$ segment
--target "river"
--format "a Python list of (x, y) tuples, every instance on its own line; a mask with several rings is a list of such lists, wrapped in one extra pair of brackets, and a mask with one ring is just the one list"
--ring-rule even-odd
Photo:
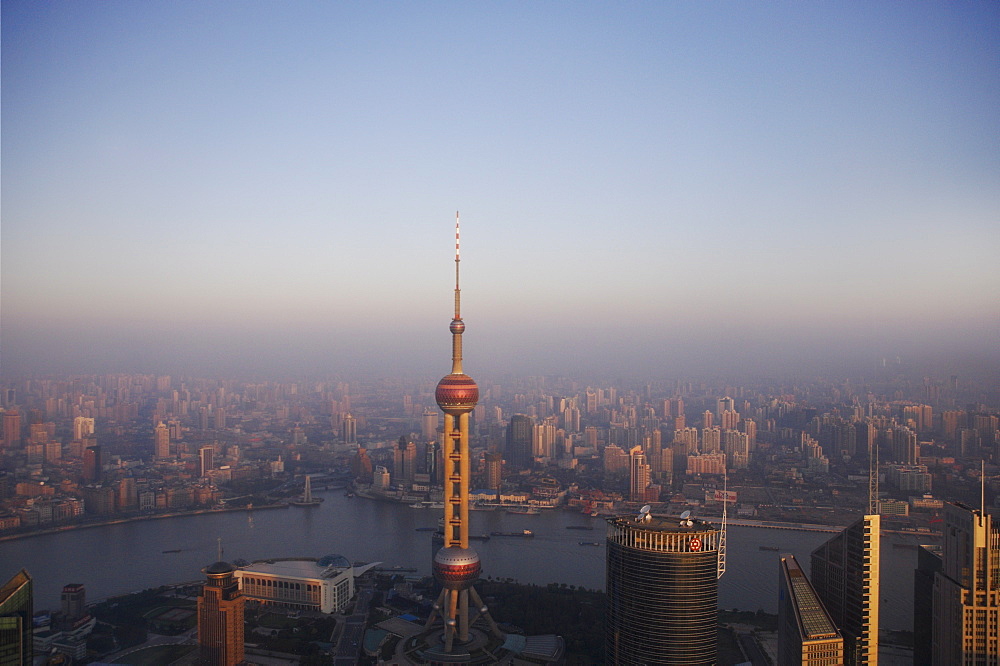
[[(122, 523), (36, 536), (0, 543), (0, 583), (24, 566), (35, 580), (35, 609), (57, 609), (63, 584), (84, 583), (90, 601), (176, 582), (201, 580), (201, 568), (216, 560), (219, 537), (227, 561), (340, 554), (354, 561), (381, 561), (386, 566), (415, 568), (418, 574), (430, 574), (431, 534), (416, 528), (437, 526), (441, 509), (413, 509), (405, 505), (345, 497), (342, 491), (321, 491), (313, 494), (326, 498), (321, 506), (215, 513)], [(552, 582), (603, 590), (605, 574), (605, 548), (578, 544), (604, 541), (604, 519), (553, 509), (537, 515), (518, 515), (499, 512), (471, 512), (471, 534), (531, 529), (535, 538), (496, 537), (471, 543), (483, 559), (483, 577), (511, 578), (523, 583), (546, 584)], [(762, 546), (794, 554), (808, 571), (810, 551), (834, 535), (830, 533), (732, 526), (728, 531), (727, 571), (719, 583), (719, 608), (777, 612), (778, 551), (762, 550)], [(912, 626), (912, 573), (915, 566), (917, 537), (890, 534), (882, 539), (882, 628), (909, 631)], [(593, 530), (565, 529), (571, 525), (590, 526)]]

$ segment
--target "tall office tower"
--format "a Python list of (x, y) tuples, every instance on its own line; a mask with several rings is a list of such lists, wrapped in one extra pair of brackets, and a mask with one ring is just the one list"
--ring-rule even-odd
[(89, 446), (84, 450), (82, 472), (83, 479), (85, 483), (95, 483), (101, 480), (103, 469), (103, 464), (101, 448), (98, 444), (98, 446)]
[(816, 592), (843, 635), (844, 640), (845, 664), (849, 666), (877, 666), (878, 658), (880, 555), (880, 515), (866, 515), (811, 552), (811, 581)]
[(533, 461), (532, 451), (533, 437), (533, 418), (524, 414), (513, 414), (507, 427), (505, 455), (507, 462), (513, 470), (523, 470), (531, 468)]
[(73, 427), (73, 440), (81, 440), (95, 432), (95, 419), (93, 418), (79, 416), (74, 418)]
[(428, 407), (423, 413), (421, 433), (422, 437), (425, 442), (436, 439), (439, 421), (439, 413)]
[(229, 563), (218, 561), (202, 570), (208, 576), (197, 598), (198, 630), (198, 639), (203, 663), (221, 666), (233, 666), (244, 661), (244, 611), (245, 599), (240, 593), (238, 581), (234, 575), (235, 570)]
[[(456, 237), (454, 315), (449, 328), (452, 336), (452, 372), (440, 380), (435, 391), (436, 402), (444, 413), (443, 454), (445, 486), (444, 545), (433, 558), (434, 577), (442, 584), (442, 590), (427, 621), (426, 629), (430, 629), (439, 615), (442, 621), (444, 661), (455, 652), (465, 652), (472, 637), (472, 626), (480, 617), (486, 621), (491, 636), (498, 640), (502, 635), (474, 587), (482, 567), (478, 553), (469, 547), (469, 506), (468, 501), (470, 477), (469, 434), (469, 415), (479, 400), (479, 390), (474, 380), (462, 371), (462, 338), (465, 328), (460, 312), (459, 268), (460, 264), (458, 219), (456, 213)], [(470, 613), (470, 601), (475, 604)]]
[(485, 455), (485, 465), (486, 487), (499, 492), (502, 481), (502, 455), (497, 452), (487, 452)]
[(605, 662), (619, 666), (658, 665), (696, 666), (716, 664), (717, 654), (717, 591), (720, 531), (701, 520), (656, 517), (641, 512), (638, 517), (625, 516), (608, 519), (606, 574)]
[(4, 666), (31, 666), (33, 661), (33, 582), (26, 570), (22, 569), (0, 588), (0, 663)]
[(636, 446), (629, 450), (630, 466), (630, 500), (638, 502), (647, 502), (647, 489), (650, 484), (650, 467), (647, 463), (645, 454), (640, 446)]
[(828, 666), (843, 663), (844, 643), (842, 636), (794, 557), (786, 554), (781, 556), (779, 563), (778, 652), (778, 663), (784, 666)]
[(217, 407), (214, 411), (213, 415), (214, 417), (214, 428), (217, 430), (221, 430), (225, 429), (227, 425), (226, 412), (223, 407)]
[(170, 439), (168, 427), (161, 422), (154, 428), (154, 456), (158, 459), (165, 459), (170, 457)]
[(341, 429), (342, 440), (344, 444), (351, 445), (357, 444), (357, 422), (355, 417), (348, 412), (344, 417), (342, 422)]
[(393, 479), (396, 484), (412, 484), (416, 474), (417, 451), (415, 442), (408, 442), (405, 436), (401, 436), (394, 451), (394, 458)]
[(210, 470), (214, 469), (214, 455), (215, 451), (214, 446), (207, 446), (199, 447), (199, 477), (205, 477)]
[(4, 412), (3, 419), (4, 446), (7, 448), (15, 448), (20, 446), (21, 440), (21, 417), (18, 411), (16, 409)]
[(72, 622), (87, 615), (86, 602), (86, 593), (84, 585), (79, 583), (64, 585), (61, 594), (61, 612), (65, 620)]
[(1000, 533), (989, 514), (957, 502), (945, 504), (941, 569), (934, 574), (933, 597), (932, 664), (1000, 664), (1000, 647), (997, 642), (1000, 631)]

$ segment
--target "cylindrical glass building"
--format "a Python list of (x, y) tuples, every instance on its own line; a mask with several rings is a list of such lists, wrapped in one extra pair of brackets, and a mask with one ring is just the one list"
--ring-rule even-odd
[(710, 666), (717, 660), (717, 594), (719, 530), (704, 521), (646, 515), (612, 518), (608, 520), (606, 585), (607, 597), (606, 634), (606, 663), (620, 665), (657, 665)]

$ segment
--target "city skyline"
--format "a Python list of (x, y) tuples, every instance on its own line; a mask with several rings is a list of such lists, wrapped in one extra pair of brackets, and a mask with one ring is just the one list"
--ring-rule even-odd
[(437, 374), (439, 300), (450, 214), (462, 210), (467, 256), (477, 268), (465, 276), (475, 372), (634, 374), (654, 368), (741, 374), (872, 369), (880, 357), (963, 362), (995, 373), (1000, 330), (997, 213), (1000, 209), (998, 8), (989, 4), (751, 5), (530, 6), (296, 4), (292, 6), (10, 2), (3, 5), (3, 349), (5, 375), (63, 372), (141, 372), (280, 375), (349, 372)]

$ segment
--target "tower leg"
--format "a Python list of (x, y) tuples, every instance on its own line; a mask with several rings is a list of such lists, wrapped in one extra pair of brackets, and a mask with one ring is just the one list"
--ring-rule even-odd
[(473, 586), (468, 592), (474, 604), (476, 604), (478, 614), (483, 616), (487, 621), (491, 634), (496, 638), (502, 638), (503, 636), (489, 612), (489, 611)]

